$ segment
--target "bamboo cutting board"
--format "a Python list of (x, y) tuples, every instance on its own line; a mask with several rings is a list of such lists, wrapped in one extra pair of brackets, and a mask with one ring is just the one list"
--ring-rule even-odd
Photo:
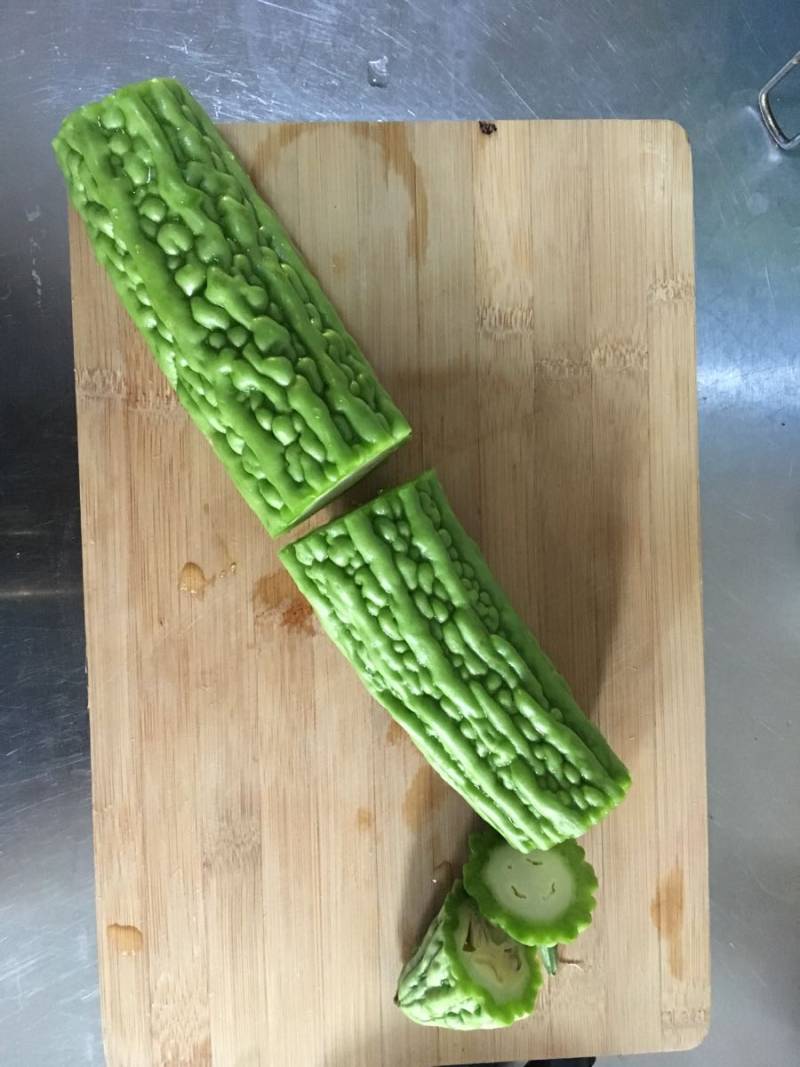
[(459, 869), (472, 817), (465, 804), (432, 773), (399, 728), (369, 699), (277, 562), (276, 550), (176, 402), (99, 268), (73, 215), (71, 241), (102, 1007), (110, 1065), (397, 1067), (689, 1047), (706, 1033), (709, 1006), (705, 756), (698, 527), (691, 159), (683, 130), (663, 122), (502, 122), (490, 133), (473, 123), (234, 126), (226, 134), (304, 252), (415, 431), (412, 442), (346, 497), (347, 507), (434, 464), (458, 513), (515, 603), (634, 774), (627, 803), (585, 838), (602, 885), (595, 924), (565, 949), (557, 978), (545, 985), (535, 1017), (506, 1031), (464, 1034), (414, 1027), (392, 1005), (395, 977)]

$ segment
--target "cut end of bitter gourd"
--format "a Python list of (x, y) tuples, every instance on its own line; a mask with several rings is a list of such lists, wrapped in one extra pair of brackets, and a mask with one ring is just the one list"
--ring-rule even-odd
[(97, 256), (184, 407), (211, 444), (246, 501), (274, 536), (292, 527), (372, 467), (410, 435), (409, 426), (384, 389), (286, 233), (202, 108), (178, 81), (155, 79), (121, 88), (103, 100), (78, 109), (65, 119), (53, 144), (73, 204), (84, 221)]
[(460, 883), (456, 882), (415, 954), (401, 972), (395, 1001), (407, 1016), (419, 1024), (456, 1029), (481, 1029), (508, 1026), (533, 1010), (542, 979), (535, 950), (517, 943), (483, 917)]
[(281, 558), (318, 615), (325, 630), (356, 669), (370, 692), (408, 732), (430, 764), (467, 802), (517, 850), (544, 849), (585, 832), (623, 799), (630, 780), (626, 769), (578, 707), (569, 690), (493, 578), (479, 550), (454, 516), (435, 474), (428, 472), (296, 541), (281, 551)]
[(574, 841), (566, 841), (546, 851), (536, 849), (520, 855), (492, 830), (470, 835), (470, 856), (463, 872), (465, 889), (474, 898), (481, 913), (517, 941), (532, 946), (551, 946), (573, 940), (591, 923), (598, 883), (593, 867), (586, 861), (584, 850)]

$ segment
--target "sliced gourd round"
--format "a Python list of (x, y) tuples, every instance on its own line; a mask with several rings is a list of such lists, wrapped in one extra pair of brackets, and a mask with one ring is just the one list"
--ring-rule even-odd
[(574, 841), (566, 841), (546, 850), (532, 850), (523, 854), (513, 848), (493, 830), (487, 830), (470, 835), (470, 856), (463, 872), (464, 886), (484, 916), (518, 942), (531, 946), (548, 946), (571, 941), (590, 924), (598, 885), (594, 869), (586, 860), (583, 848)]
[(400, 976), (395, 1001), (408, 1017), (419, 1024), (454, 1029), (487, 1029), (507, 1026), (532, 1012), (542, 980), (536, 950), (516, 942), (481, 915), (474, 901), (457, 880), (414, 955), (405, 966)]

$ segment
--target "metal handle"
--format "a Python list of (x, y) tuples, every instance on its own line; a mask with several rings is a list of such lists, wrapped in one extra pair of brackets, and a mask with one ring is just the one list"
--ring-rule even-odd
[(758, 94), (758, 101), (761, 117), (771, 137), (777, 146), (783, 150), (788, 151), (800, 145), (800, 133), (790, 137), (784, 132), (774, 115), (769, 100), (769, 95), (776, 85), (788, 75), (794, 67), (800, 64), (800, 52), (798, 52), (767, 82)]

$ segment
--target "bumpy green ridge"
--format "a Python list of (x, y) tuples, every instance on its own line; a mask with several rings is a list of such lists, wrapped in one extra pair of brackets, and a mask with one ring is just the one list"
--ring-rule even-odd
[(542, 979), (535, 950), (515, 942), (480, 915), (474, 903), (457, 880), (415, 953), (403, 969), (399, 979), (395, 1001), (406, 1015), (418, 1024), (465, 1030), (504, 1027), (532, 1012)]
[(586, 861), (584, 849), (574, 841), (566, 841), (546, 851), (535, 849), (523, 855), (516, 851), (491, 829), (470, 835), (470, 857), (463, 870), (464, 885), (483, 915), (517, 941), (528, 945), (551, 946), (573, 940), (590, 925), (598, 884), (594, 868)]
[(572, 695), (492, 577), (478, 549), (458, 523), (432, 471), (313, 532), (281, 551), (281, 558), (316, 611), (327, 633), (351, 662), (374, 697), (403, 725), (433, 767), (516, 849), (546, 848), (583, 833), (623, 799), (630, 782), (626, 769), (577, 706)]
[(74, 205), (85, 222), (97, 256), (178, 397), (227, 468), (235, 484), (272, 535), (284, 531), (321, 506), (407, 438), (410, 431), (283, 229), (201, 107), (178, 82), (168, 79), (156, 79), (117, 90), (102, 101), (82, 107), (66, 118), (53, 144)]

